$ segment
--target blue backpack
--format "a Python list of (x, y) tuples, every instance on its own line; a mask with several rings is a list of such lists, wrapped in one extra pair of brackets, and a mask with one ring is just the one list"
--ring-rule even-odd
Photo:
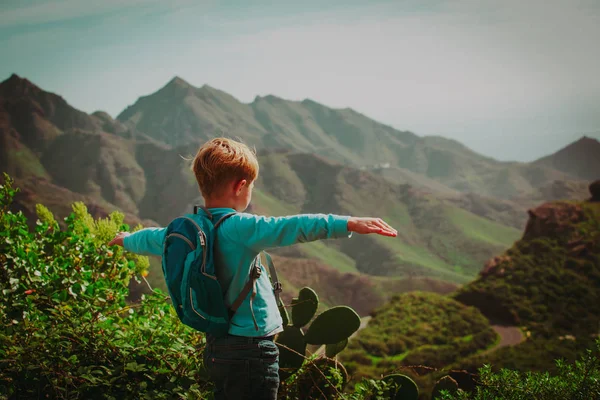
[[(163, 250), (162, 267), (169, 294), (179, 319), (185, 324), (199, 331), (216, 336), (223, 336), (228, 332), (230, 319), (251, 291), (251, 302), (256, 292), (256, 281), (262, 272), (259, 260), (260, 254), (253, 264), (248, 281), (232, 305), (226, 306), (224, 299), (224, 293), (216, 275), (213, 251), (216, 235), (216, 230), (223, 221), (236, 213), (227, 214), (213, 224), (211, 213), (202, 206), (203, 213), (199, 215), (197, 205), (193, 213), (174, 219), (167, 227)], [(270, 256), (265, 252), (272, 278), (275, 282), (275, 293), (278, 304), (280, 303), (279, 294), (281, 290)]]

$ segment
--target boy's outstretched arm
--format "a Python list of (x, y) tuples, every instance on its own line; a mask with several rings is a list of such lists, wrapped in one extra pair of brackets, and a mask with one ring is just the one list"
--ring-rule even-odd
[(285, 217), (266, 217), (247, 214), (239, 214), (241, 218), (235, 221), (238, 240), (256, 252), (271, 248), (285, 246), (322, 239), (326, 239), (348, 237), (351, 232), (355, 232), (359, 234), (369, 234), (373, 233), (393, 237), (397, 236), (397, 231), (379, 218), (360, 218), (334, 215), (316, 214), (304, 214)]
[(119, 232), (113, 240), (107, 244), (110, 246), (115, 245), (122, 246), (128, 251), (138, 254), (151, 255), (162, 255), (164, 239), (166, 228), (146, 228), (133, 233), (123, 232)]

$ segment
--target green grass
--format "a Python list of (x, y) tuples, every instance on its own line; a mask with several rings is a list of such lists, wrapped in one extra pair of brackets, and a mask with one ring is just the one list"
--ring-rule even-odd
[(318, 259), (330, 266), (342, 272), (358, 272), (355, 261), (345, 254), (329, 246), (324, 242), (318, 241), (307, 243), (299, 245), (302, 252), (310, 257)]
[(401, 238), (388, 239), (390, 238), (377, 237), (377, 239), (382, 245), (391, 249), (397, 254), (396, 256), (399, 262), (404, 263), (414, 264), (430, 270), (431, 272), (430, 276), (433, 276), (457, 283), (464, 283), (473, 278), (469, 275), (455, 272), (453, 266), (449, 265), (439, 258), (428, 249), (417, 245), (409, 245)]
[(392, 297), (391, 301), (374, 312), (368, 326), (360, 332), (350, 343), (346, 351), (339, 354), (352, 375), (376, 377), (406, 365), (424, 365), (439, 368), (458, 360), (462, 356), (475, 354), (482, 349), (488, 348), (496, 339), (496, 334), (485, 317), (475, 308), (467, 307), (450, 298), (430, 293), (412, 292)]
[(478, 216), (456, 207), (446, 207), (446, 214), (449, 219), (465, 236), (474, 240), (496, 246), (507, 248), (511, 246), (520, 236), (521, 232), (514, 228), (502, 225)]
[(400, 229), (412, 225), (411, 217), (408, 209), (405, 204), (401, 203), (396, 203), (391, 205), (386, 211), (386, 215), (381, 217), (395, 228)]
[(49, 178), (49, 175), (37, 157), (27, 148), (23, 146), (19, 150), (9, 151), (7, 155), (8, 159), (8, 165), (16, 166), (20, 173), (19, 176), (33, 176), (45, 178)]
[[(356, 268), (356, 263), (352, 258), (321, 241), (314, 241), (316, 242), (304, 243), (300, 245), (301, 252), (312, 258), (317, 259), (330, 266), (342, 272), (359, 272)], [(290, 206), (261, 190), (255, 189), (253, 193), (253, 199), (261, 209), (268, 210), (270, 216), (279, 216), (291, 215), (299, 212)]]
[(279, 200), (262, 190), (255, 188), (252, 195), (252, 203), (256, 203), (261, 209), (268, 210), (268, 215), (273, 216), (283, 216), (295, 214), (297, 212), (294, 208), (290, 206), (285, 204)]

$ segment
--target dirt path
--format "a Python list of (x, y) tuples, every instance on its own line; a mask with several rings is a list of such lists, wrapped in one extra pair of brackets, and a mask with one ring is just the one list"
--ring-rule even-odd
[(497, 332), (500, 337), (500, 341), (493, 347), (482, 352), (481, 355), (484, 355), (495, 351), (500, 348), (508, 346), (513, 346), (521, 343), (526, 339), (519, 328), (515, 326), (492, 325), (492, 328)]
[(353, 339), (357, 334), (367, 326), (369, 322), (372, 317), (370, 316), (366, 316), (361, 319), (361, 323), (358, 329), (355, 333), (351, 335), (349, 339)]

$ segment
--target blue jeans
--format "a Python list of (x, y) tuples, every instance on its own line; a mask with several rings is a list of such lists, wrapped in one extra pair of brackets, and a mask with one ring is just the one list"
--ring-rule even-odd
[(254, 338), (229, 335), (217, 338), (207, 334), (207, 343), (204, 353), (204, 360), (205, 366), (214, 384), (214, 400), (226, 399), (230, 400), (253, 399), (276, 400), (279, 383), (279, 350), (272, 337), (268, 338)]

